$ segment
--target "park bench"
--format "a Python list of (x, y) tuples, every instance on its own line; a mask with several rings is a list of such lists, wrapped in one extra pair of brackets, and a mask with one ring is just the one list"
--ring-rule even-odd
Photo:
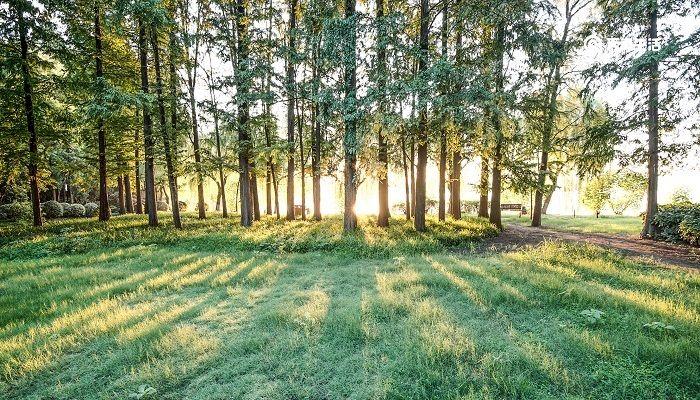
[(524, 208), (522, 204), (516, 203), (504, 203), (500, 205), (500, 209), (506, 211), (518, 211), (520, 216), (521, 215), (526, 215), (528, 211)]

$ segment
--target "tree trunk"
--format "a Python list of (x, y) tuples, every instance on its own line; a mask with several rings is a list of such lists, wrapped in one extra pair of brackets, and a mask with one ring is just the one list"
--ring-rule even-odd
[(161, 73), (160, 53), (159, 49), (157, 29), (156, 24), (151, 24), (151, 46), (153, 51), (156, 82), (156, 91), (158, 108), (159, 120), (162, 138), (166, 165), (166, 170), (169, 187), (174, 227), (178, 228), (182, 227), (179, 211), (177, 180), (175, 173), (173, 159), (170, 137), (167, 130), (166, 114), (163, 95), (163, 83)]
[(248, 81), (250, 78), (246, 76), (248, 72), (248, 29), (247, 0), (236, 0), (236, 27), (238, 44), (237, 47), (238, 68), (237, 83), (238, 117), (239, 163), (240, 180), (241, 223), (244, 227), (248, 227), (252, 225), (253, 212), (252, 207), (251, 184), (249, 150), (250, 146), (249, 123), (249, 90), (250, 84)]
[[(299, 117), (298, 118), (299, 145), (300, 163), (301, 187), (301, 219), (306, 221), (306, 213), (305, 180), (305, 164), (303, 138), (304, 113), (303, 110), (303, 101), (300, 101), (296, 104), (299, 104), (299, 108), (297, 113)], [(304, 79), (303, 76), (302, 83)]]
[[(501, 110), (497, 109), (492, 115), (492, 119), (496, 138), (492, 169), (492, 191), (490, 212), (489, 219), (499, 230), (503, 229), (501, 218), (501, 168), (502, 156), (503, 136), (501, 120)], [(505, 29), (503, 25), (499, 25), (497, 29), (496, 40), (497, 58), (497, 65), (495, 73), (495, 91), (497, 98), (501, 97), (504, 83), (503, 71), (505, 47)], [(497, 100), (497, 104), (501, 106), (501, 102)]]
[[(389, 174), (387, 140), (380, 124), (378, 135), (378, 161), (380, 168), (378, 183), (378, 201), (379, 205), (378, 220), (378, 226), (383, 227), (387, 227), (389, 222), (389, 212), (388, 191), (389, 187), (388, 176)], [(384, 26), (384, 6), (385, 0), (377, 0), (377, 4), (376, 17), (378, 25), (377, 42), (377, 72), (378, 76), (377, 81), (378, 91), (380, 97), (377, 99), (378, 109), (381, 118), (385, 112), (385, 97), (384, 95), (386, 75), (386, 49), (385, 38), (386, 34)]]
[(15, 4), (18, 21), (18, 26), (20, 42), (21, 60), (25, 114), (27, 121), (27, 128), (29, 136), (29, 160), (28, 165), (33, 216), (33, 224), (35, 227), (42, 226), (43, 222), (41, 212), (38, 184), (38, 148), (33, 105), (31, 78), (28, 59), (27, 27), (24, 18), (24, 10)]
[[(149, 226), (158, 226), (157, 210), (155, 205), (156, 201), (154, 169), (154, 143), (153, 130), (150, 110), (147, 104), (144, 104), (143, 109), (144, 156), (145, 164), (145, 175), (144, 179), (145, 191), (145, 202), (146, 208), (149, 218)], [(141, 78), (141, 90), (144, 95), (149, 94), (148, 67), (146, 28), (141, 18), (138, 19), (139, 33), (138, 37), (139, 43), (140, 74)]]
[(289, 53), (287, 57), (286, 74), (288, 97), (287, 120), (287, 137), (289, 149), (288, 148), (287, 167), (287, 220), (295, 220), (294, 203), (294, 174), (295, 170), (294, 151), (295, 144), (294, 123), (295, 101), (296, 92), (295, 85), (294, 63), (293, 56), (296, 50), (295, 45), (296, 26), (297, 0), (291, 0), (290, 4), (289, 19), (289, 28), (288, 32), (289, 38)]
[(552, 198), (557, 186), (557, 176), (555, 175), (553, 179), (552, 185), (550, 189), (549, 189), (545, 198), (544, 201), (542, 208), (542, 215), (546, 215), (549, 206)]
[(318, 93), (318, 61), (319, 45), (315, 44), (312, 56), (312, 116), (311, 127), (313, 131), (311, 137), (312, 141), (311, 146), (312, 180), (313, 202), (313, 219), (319, 222), (322, 218), (321, 211), (321, 144), (322, 139), (321, 132), (320, 109), (317, 97)]
[(488, 181), (489, 175), (489, 159), (482, 155), (481, 160), (481, 168), (480, 175), (479, 192), (480, 192), (478, 216), (484, 218), (489, 218), (488, 207), (488, 193), (489, 185)]
[(251, 174), (250, 179), (251, 191), (253, 210), (253, 218), (255, 221), (259, 221), (261, 217), (258, 188), (257, 183), (257, 176), (255, 170), (255, 164), (251, 161)]
[(131, 186), (130, 175), (127, 168), (125, 173), (123, 177), (123, 181), (125, 189), (126, 205), (126, 213), (133, 213), (134, 211), (132, 192)]
[(402, 136), (401, 141), (402, 157), (404, 174), (405, 192), (406, 197), (405, 206), (405, 215), (407, 220), (410, 220), (412, 215), (411, 210), (412, 199), (411, 196), (411, 185), (409, 181), (408, 162), (407, 163), (406, 145), (405, 140)]
[[(102, 115), (98, 115), (97, 120), (98, 142), (99, 185), (99, 206), (100, 204), (99, 217), (99, 221), (108, 221), (110, 216), (107, 191), (107, 172), (106, 149), (106, 134)], [(102, 104), (102, 89), (104, 85), (103, 79), (102, 50), (102, 41), (99, 3), (95, 1), (94, 8), (94, 23), (95, 45), (96, 50), (95, 54), (97, 90), (96, 99), (98, 103)]]
[[(657, 61), (652, 61), (650, 72), (648, 104), (648, 153), (647, 200), (646, 213), (641, 237), (654, 237), (656, 233), (656, 227), (653, 222), (654, 218), (658, 210), (658, 146), (659, 142), (658, 105), (659, 67)], [(649, 38), (652, 43), (657, 39), (658, 35), (657, 29), (658, 7), (655, 0), (651, 7), (649, 20)], [(652, 48), (648, 48), (647, 51), (652, 51)]]
[(117, 179), (118, 199), (118, 206), (120, 215), (124, 215), (126, 213), (125, 190), (124, 191), (123, 175), (119, 175)]
[(457, 220), (461, 219), (461, 163), (462, 159), (460, 150), (455, 150), (452, 154), (452, 169), (450, 191), (451, 198), (450, 200), (452, 217)]
[[(140, 140), (139, 135), (139, 129), (137, 128), (134, 132), (134, 155), (135, 165), (134, 169), (135, 175), (135, 189), (136, 199), (135, 210), (136, 214), (143, 214), (143, 209), (141, 192), (140, 157), (140, 148), (139, 144)], [(135, 112), (137, 125), (140, 121), (138, 107)]]
[[(426, 178), (427, 156), (428, 141), (427, 132), (427, 106), (426, 101), (421, 101), (421, 106), (419, 113), (417, 153), (416, 190), (415, 211), (414, 226), (417, 231), (422, 232), (426, 230), (425, 216), (426, 212)], [(427, 71), (428, 65), (427, 61), (428, 55), (429, 17), (429, 0), (420, 0), (420, 28), (418, 68), (419, 75)]]
[[(438, 207), (438, 218), (441, 222), (445, 220), (446, 197), (445, 195), (446, 185), (445, 174), (446, 176), (447, 156), (447, 133), (445, 128), (442, 128), (440, 134), (439, 165), (438, 171), (439, 173), (438, 182), (439, 186)], [(448, 10), (447, 1), (443, 1), (441, 36), (441, 44), (442, 50), (441, 55), (443, 59), (447, 60), (448, 54), (448, 47), (447, 43), (448, 37)], [(447, 92), (447, 88), (443, 88), (441, 93), (445, 94)]]
[(344, 176), (344, 232), (355, 231), (357, 224), (357, 219), (355, 211), (357, 184), (356, 179), (357, 155), (356, 118), (356, 24), (355, 0), (345, 0), (345, 22), (348, 26), (348, 31), (345, 38), (344, 57), (345, 100), (344, 109), (345, 130), (344, 139), (344, 157), (345, 161)]

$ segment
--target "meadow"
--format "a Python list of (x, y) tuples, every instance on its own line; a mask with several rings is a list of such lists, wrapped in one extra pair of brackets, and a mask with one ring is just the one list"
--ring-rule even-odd
[[(616, 234), (628, 236), (631, 235), (639, 235), (642, 227), (642, 218), (637, 216), (612, 216), (604, 215), (597, 218), (594, 216), (579, 216), (547, 215), (542, 215), (542, 227), (566, 231), (586, 233), (593, 233)], [(527, 215), (520, 217), (510, 214), (504, 214), (503, 222), (530, 226), (531, 220)]]
[(429, 219), (427, 233), (417, 235), (403, 219), (391, 219), (391, 228), (383, 231), (364, 218), (357, 234), (344, 235), (339, 217), (317, 222), (282, 223), (268, 218), (246, 230), (234, 219), (215, 217), (202, 221), (187, 213), (182, 231), (170, 228), (167, 215), (162, 215), (163, 227), (147, 228), (143, 216), (113, 217), (107, 226), (92, 220), (58, 220), (40, 229), (16, 225), (0, 225), (0, 399), (341, 399), (486, 399), (523, 398), (696, 399), (700, 390), (700, 273), (648, 265), (597, 247), (553, 242), (504, 254), (475, 251), (477, 243), (497, 233), (486, 221), (474, 218), (442, 223)]

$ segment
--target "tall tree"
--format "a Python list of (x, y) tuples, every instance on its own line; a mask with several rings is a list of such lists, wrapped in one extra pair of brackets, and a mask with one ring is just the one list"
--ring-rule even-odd
[(345, 20), (346, 36), (344, 40), (344, 50), (343, 59), (344, 75), (345, 97), (343, 115), (345, 121), (344, 144), (344, 232), (355, 231), (357, 225), (357, 218), (355, 212), (355, 208), (357, 189), (357, 129), (356, 120), (357, 116), (356, 79), (356, 22), (356, 0), (345, 0)]
[[(150, 109), (147, 101), (143, 98), (143, 126), (144, 148), (144, 168), (145, 204), (149, 219), (149, 226), (158, 226), (158, 219), (156, 205), (155, 177), (154, 170), (154, 143), (153, 130)], [(147, 41), (146, 28), (142, 17), (138, 16), (138, 40), (140, 67), (141, 87), (141, 91), (144, 96), (149, 95), (149, 83), (148, 64)]]
[(294, 182), (295, 162), (294, 158), (295, 136), (295, 116), (294, 118), (295, 108), (296, 87), (295, 78), (295, 57), (296, 47), (295, 43), (298, 0), (290, 0), (288, 36), (289, 47), (287, 55), (286, 66), (286, 81), (288, 101), (287, 106), (287, 139), (289, 148), (287, 155), (287, 220), (295, 220), (294, 199)]
[[(384, 6), (385, 0), (377, 0), (376, 12), (377, 26), (377, 87), (378, 97), (377, 101), (379, 117), (384, 118), (386, 100), (384, 95), (386, 83), (387, 68), (386, 34), (384, 15)], [(379, 227), (387, 227), (389, 218), (389, 204), (388, 193), (389, 185), (388, 178), (389, 174), (388, 155), (388, 145), (384, 130), (380, 122), (378, 130), (378, 160), (379, 164), (378, 195), (379, 204), (378, 223)]]
[(237, 0), (235, 18), (237, 38), (237, 55), (238, 63), (237, 86), (238, 119), (237, 123), (239, 146), (239, 160), (241, 212), (241, 224), (246, 227), (252, 226), (253, 216), (251, 186), (250, 149), (249, 118), (249, 96), (250, 84), (248, 75), (249, 61), (248, 12), (248, 0)]
[[(417, 158), (415, 211), (414, 226), (417, 231), (422, 232), (426, 230), (425, 216), (426, 214), (426, 175), (428, 143), (427, 110), (427, 105), (428, 99), (424, 89), (420, 91), (421, 96), (419, 103), (419, 114), (417, 142)], [(418, 69), (419, 76), (427, 73), (428, 65), (429, 26), (430, 26), (429, 4), (428, 0), (420, 0), (420, 23), (419, 46)]]
[[(97, 119), (98, 149), (99, 179), (99, 221), (109, 221), (110, 213), (107, 190), (107, 164), (106, 153), (107, 149), (104, 119), (101, 113), (98, 112)], [(94, 25), (95, 47), (95, 69), (96, 87), (97, 91), (96, 96), (96, 103), (99, 105), (103, 104), (104, 88), (104, 84), (102, 55), (102, 41), (100, 8), (100, 4), (97, 0), (94, 5)]]

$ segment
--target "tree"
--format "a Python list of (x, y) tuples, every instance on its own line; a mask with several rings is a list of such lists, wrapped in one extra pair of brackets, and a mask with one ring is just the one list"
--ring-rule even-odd
[(344, 39), (343, 65), (344, 69), (345, 100), (343, 106), (343, 118), (345, 122), (344, 147), (345, 166), (344, 171), (344, 231), (349, 232), (355, 230), (357, 225), (357, 218), (355, 212), (355, 207), (357, 188), (357, 122), (356, 72), (356, 19), (355, 0), (345, 0), (345, 18), (344, 22), (346, 35)]
[(596, 218), (598, 218), (605, 205), (610, 201), (612, 188), (614, 183), (614, 180), (611, 174), (605, 173), (588, 181), (584, 188), (582, 196), (582, 202), (588, 207), (595, 212)]
[(294, 199), (294, 183), (295, 163), (294, 159), (295, 137), (294, 115), (295, 109), (295, 98), (296, 94), (294, 64), (296, 55), (295, 54), (296, 19), (297, 15), (298, 0), (290, 0), (288, 37), (289, 45), (288, 53), (286, 63), (286, 78), (288, 102), (287, 107), (287, 137), (289, 149), (288, 148), (287, 165), (287, 220), (295, 220)]
[(616, 215), (622, 215), (628, 208), (638, 206), (646, 190), (646, 179), (644, 175), (636, 172), (628, 171), (620, 171), (615, 176), (613, 186), (611, 193), (610, 204), (611, 208)]

